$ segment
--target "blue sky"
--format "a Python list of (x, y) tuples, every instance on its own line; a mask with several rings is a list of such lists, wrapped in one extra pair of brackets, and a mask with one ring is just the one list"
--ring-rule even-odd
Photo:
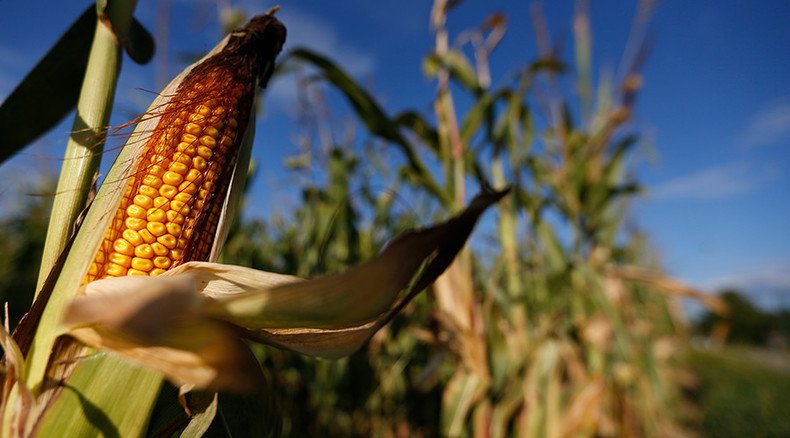
[[(790, 25), (790, 3), (785, 0), (741, 1), (696, 1), (668, 0), (659, 2), (652, 24), (657, 39), (644, 71), (645, 84), (637, 103), (637, 120), (646, 140), (642, 159), (635, 163), (638, 177), (649, 191), (635, 203), (631, 213), (635, 222), (647, 232), (668, 272), (689, 283), (712, 291), (730, 285), (750, 290), (765, 305), (790, 304), (790, 195)], [(428, 28), (429, 0), (388, 2), (304, 0), (283, 2), (280, 17), (289, 29), (288, 47), (304, 45), (332, 56), (374, 90), (390, 113), (412, 107), (428, 112), (434, 87), (421, 73), (421, 60), (433, 41)], [(157, 89), (185, 66), (185, 53), (199, 53), (212, 47), (219, 38), (216, 1), (171, 1), (171, 30), (166, 60), (161, 50), (149, 66), (136, 66), (126, 58), (120, 81), (112, 124), (118, 124), (146, 108), (151, 96), (139, 89)], [(2, 100), (89, 2), (0, 1), (0, 96)], [(281, 169), (282, 158), (296, 151), (293, 118), (294, 82), (283, 81), (271, 83), (266, 114), (260, 117), (255, 155), (262, 168), (252, 195), (260, 200), (251, 214), (269, 214), (275, 207), (294, 205)], [(528, 1), (465, 1), (449, 18), (453, 33), (475, 26), (493, 11), (503, 11), (508, 19), (508, 33), (491, 60), (494, 81), (534, 58), (536, 53)], [(622, 1), (591, 2), (594, 64), (600, 68), (617, 68), (635, 9)], [(0, 204), (8, 205), (26, 190), (29, 164), (42, 172), (57, 172), (70, 119), (0, 169), (0, 179), (15, 182), (0, 189)], [(571, 48), (573, 1), (544, 2), (550, 32)], [(157, 0), (138, 0), (137, 16), (153, 33), (161, 13)], [(252, 12), (266, 11), (273, 2), (249, 0), (228, 2)]]

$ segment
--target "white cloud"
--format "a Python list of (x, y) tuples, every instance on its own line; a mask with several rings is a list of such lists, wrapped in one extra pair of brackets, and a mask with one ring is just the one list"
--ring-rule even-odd
[(661, 183), (650, 190), (651, 196), (658, 199), (720, 199), (747, 194), (776, 179), (781, 173), (780, 167), (774, 164), (758, 164), (757, 163), (730, 163), (705, 169)]
[(790, 103), (785, 102), (774, 104), (765, 108), (751, 119), (741, 137), (740, 143), (745, 146), (756, 146), (771, 145), (784, 140), (790, 140)]

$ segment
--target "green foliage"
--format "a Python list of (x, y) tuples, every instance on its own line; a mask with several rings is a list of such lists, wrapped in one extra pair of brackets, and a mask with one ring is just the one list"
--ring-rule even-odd
[(702, 431), (705, 436), (718, 437), (740, 437), (744, 436), (765, 437), (780, 437), (790, 435), (790, 372), (786, 366), (790, 361), (786, 353), (773, 353), (779, 356), (776, 361), (780, 366), (769, 366), (763, 353), (743, 348), (728, 348), (720, 351), (691, 353), (690, 362), (700, 381), (696, 394), (703, 414)]
[[(782, 313), (774, 314), (762, 311), (754, 306), (748, 299), (738, 292), (733, 290), (726, 290), (720, 296), (728, 306), (729, 314), (726, 318), (709, 312), (697, 323), (696, 330), (702, 334), (709, 334), (717, 324), (725, 323), (729, 328), (727, 342), (764, 345), (772, 334), (781, 333)], [(783, 335), (788, 336), (788, 332)]]
[[(227, 427), (252, 416), (287, 436), (568, 436), (673, 436), (683, 433), (682, 364), (675, 352), (685, 347), (685, 332), (668, 299), (653, 288), (617, 275), (616, 266), (639, 264), (645, 251), (640, 236), (627, 233), (622, 223), (627, 204), (640, 187), (629, 175), (629, 160), (640, 136), (629, 122), (638, 76), (635, 65), (627, 65), (619, 85), (604, 77), (594, 91), (589, 30), (585, 15), (576, 16), (575, 67), (548, 53), (518, 67), (516, 76), (491, 85), (486, 58), (504, 32), (504, 19), (490, 20), (471, 32), (484, 46), (446, 48), (445, 16), (436, 16), (437, 48), (425, 56), (425, 74), (438, 82), (433, 115), (409, 108), (391, 114), (349, 74), (326, 57), (302, 48), (292, 52), (288, 62), (307, 64), (347, 99), (356, 119), (371, 138), (362, 149), (355, 143), (312, 146), (293, 163), (294, 172), (308, 173), (310, 182), (300, 186), (301, 202), (293, 212), (278, 212), (267, 220), (236, 221), (222, 255), (222, 262), (289, 274), (312, 276), (340, 271), (380, 252), (389, 236), (416, 225), (414, 211), (446, 217), (463, 205), (469, 184), (512, 186), (514, 193), (500, 204), (496, 222), (489, 227), (487, 242), (470, 247), (428, 294), (417, 297), (359, 353), (338, 361), (316, 360), (273, 348), (255, 347), (267, 377), (271, 400), (219, 397), (218, 414)], [(762, 436), (786, 436), (790, 431), (777, 410), (789, 404), (781, 398), (788, 392), (786, 376), (706, 355), (695, 355), (692, 362), (703, 379), (698, 395), (706, 411), (705, 431), (720, 437), (727, 431), (750, 435), (759, 421)], [(32, 291), (46, 223), (46, 202), (37, 199), (0, 225), (8, 256), (0, 260), (0, 292), (16, 306), (10, 312), (18, 317), (24, 307), (15, 290)], [(759, 337), (750, 330), (762, 320), (758, 312), (732, 295), (733, 320), (744, 341)], [(573, 101), (554, 87), (565, 72), (576, 72), (580, 101)], [(405, 165), (371, 178), (372, 169), (383, 169), (376, 155), (391, 148)], [(156, 407), (151, 430), (168, 430), (170, 415), (181, 410), (173, 403)], [(471, 96), (472, 104), (456, 108), (453, 92)], [(397, 199), (411, 195), (406, 212)], [(208, 432), (223, 434), (217, 421)], [(449, 7), (436, 9), (433, 14), (446, 14)], [(297, 71), (291, 64), (279, 72)]]
[[(71, 26), (0, 106), (0, 129), (7, 133), (0, 149), (0, 163), (1, 163), (53, 127), (75, 107), (86, 70), (93, 36), (97, 21), (97, 6), (90, 5), (84, 12)], [(136, 19), (132, 19), (128, 37), (124, 38), (124, 47), (131, 58), (137, 63), (146, 64), (153, 57), (154, 45), (152, 36)], [(103, 15), (107, 1), (100, 8)]]
[[(9, 215), (5, 216), (0, 224), (0, 239), (3, 243), (3, 255), (0, 259), (0, 302), (9, 303), (10, 322), (12, 329), (30, 307), (35, 289), (41, 255), (43, 249), (51, 204), (51, 196), (26, 196), (21, 206)], [(32, 191), (38, 193), (51, 193), (54, 182), (44, 183)]]
[[(426, 55), (425, 72), (440, 84), (432, 116), (410, 108), (391, 116), (375, 98), (331, 60), (302, 48), (293, 52), (288, 61), (307, 63), (348, 100), (352, 111), (374, 140), (363, 154), (355, 144), (333, 145), (329, 151), (314, 146), (299, 162), (324, 163), (322, 167), (296, 166), (313, 181), (302, 189), (303, 203), (293, 213), (264, 222), (243, 224), (226, 248), (224, 260), (260, 263), (262, 268), (303, 275), (334, 271), (380, 250), (380, 232), (408, 224), (410, 216), (393, 209), (392, 190), (420, 196), (426, 210), (449, 214), (462, 205), (469, 182), (514, 186), (515, 195), (499, 204), (499, 218), (488, 242), (494, 248), (489, 254), (474, 246), (434, 285), (432, 294), (415, 301), (362, 351), (340, 362), (317, 362), (266, 348), (260, 352), (265, 367), (272, 370), (273, 384), (282, 401), (285, 434), (374, 435), (393, 434), (527, 436), (556, 435), (663, 435), (681, 433), (679, 374), (683, 371), (672, 351), (684, 345), (684, 334), (664, 294), (612, 274), (613, 265), (640, 263), (642, 241), (622, 231), (623, 211), (638, 187), (628, 175), (628, 162), (639, 136), (628, 123), (632, 109), (634, 70), (629, 67), (620, 89), (602, 81), (595, 102), (587, 91), (582, 106), (589, 109), (580, 119), (574, 115), (577, 105), (548, 90), (549, 106), (563, 110), (543, 115), (536, 84), (569, 69), (561, 60), (546, 56), (521, 67), (516, 78), (493, 88), (485, 79), (485, 56), (468, 57), (463, 47), (449, 49), (437, 43), (437, 52)], [(407, 164), (397, 173), (377, 175), (377, 183), (388, 188), (375, 190), (365, 169), (375, 166), (375, 148), (393, 148)], [(475, 30), (493, 51), (500, 30), (495, 23)], [(473, 95), (473, 103), (459, 111), (454, 105), (452, 89)], [(576, 58), (589, 64), (589, 45), (581, 44)]]

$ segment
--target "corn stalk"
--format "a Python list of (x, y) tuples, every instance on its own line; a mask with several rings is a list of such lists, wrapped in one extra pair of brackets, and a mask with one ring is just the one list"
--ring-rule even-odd
[[(244, 339), (325, 358), (340, 358), (356, 351), (449, 266), (481, 215), (507, 191), (482, 193), (455, 217), (439, 225), (404, 234), (391, 241), (386, 250), (351, 270), (311, 280), (215, 263), (245, 179), (254, 130), (253, 96), (257, 85), (265, 87), (285, 39), (285, 27), (272, 15), (277, 8), (232, 32), (205, 57), (188, 68), (165, 88), (138, 123), (90, 206), (79, 229), (63, 251), (31, 309), (12, 338), (0, 329), (7, 370), (2, 402), (4, 436), (48, 435), (67, 430), (72, 436), (101, 434), (133, 436), (144, 434), (164, 377), (179, 387), (179, 398), (189, 418), (168, 423), (154, 434), (177, 431), (199, 435), (207, 431), (219, 413), (217, 390), (262, 393), (266, 389), (260, 368)], [(113, 87), (104, 87), (99, 94), (106, 109)], [(70, 233), (59, 229), (54, 238), (61, 241)], [(84, 178), (79, 178), (83, 191), (88, 191)], [(95, 71), (89, 64), (88, 77)]]

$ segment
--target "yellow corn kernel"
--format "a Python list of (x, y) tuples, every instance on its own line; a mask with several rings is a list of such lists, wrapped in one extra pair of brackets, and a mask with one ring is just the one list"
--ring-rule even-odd
[(136, 258), (131, 259), (131, 267), (138, 270), (147, 272), (151, 270), (154, 266), (152, 260), (145, 258), (140, 258), (134, 257)]
[(167, 231), (170, 235), (177, 236), (181, 235), (182, 229), (182, 227), (178, 224), (171, 222), (167, 222), (166, 227)]
[(160, 207), (154, 207), (147, 210), (147, 218), (148, 222), (165, 222), (167, 218), (166, 212), (164, 208)]
[(148, 170), (149, 174), (150, 174), (159, 178), (164, 174), (165, 170), (162, 166), (154, 164), (154, 165), (149, 166), (147, 170)]
[(200, 135), (203, 129), (200, 125), (193, 123), (187, 123), (187, 124), (184, 131), (192, 135), (196, 136)]
[(143, 208), (149, 208), (152, 206), (153, 202), (152, 198), (146, 195), (142, 194), (137, 194), (133, 199), (134, 204), (139, 206)]
[(137, 232), (141, 236), (145, 243), (151, 244), (156, 241), (156, 237), (151, 234), (145, 227)]
[(145, 243), (136, 247), (134, 255), (138, 258), (145, 258), (149, 259), (155, 256), (151, 245)]
[(183, 152), (177, 152), (174, 154), (173, 161), (169, 166), (170, 171), (175, 169), (173, 168), (180, 168), (179, 164), (180, 165), (186, 165), (190, 164), (191, 160), (191, 156)]
[(188, 212), (189, 211), (185, 212), (181, 211), (185, 208), (189, 209), (188, 208), (185, 202), (178, 200), (175, 199), (170, 202), (169, 207), (173, 210), (178, 212), (181, 214), (187, 214)]
[(146, 225), (146, 229), (153, 235), (158, 237), (163, 235), (167, 232), (165, 225), (160, 222), (150, 222)]
[(126, 275), (128, 269), (124, 267), (111, 262), (107, 264), (106, 276), (118, 277)]
[(135, 231), (139, 231), (145, 227), (146, 222), (144, 219), (129, 217), (124, 221), (124, 224), (127, 228)]
[[(138, 192), (142, 195), (144, 195), (152, 199), (158, 196), (159, 194), (158, 190), (151, 186), (146, 185), (142, 185), (138, 188)], [(160, 180), (160, 184), (161, 186), (161, 182)]]
[(155, 257), (153, 260), (153, 265), (157, 268), (163, 269), (167, 269), (171, 266), (172, 262), (170, 258), (162, 256), (158, 256), (160, 257)]
[(178, 144), (177, 149), (178, 151), (182, 152), (187, 155), (192, 156), (196, 155), (196, 148), (192, 143), (182, 142)]
[(185, 220), (185, 216), (181, 214), (174, 210), (168, 210), (166, 214), (166, 215), (168, 222), (177, 223), (175, 224), (183, 225)]
[(113, 248), (115, 252), (128, 255), (132, 255), (134, 250), (133, 246), (129, 242), (122, 238), (117, 238), (113, 244)]
[(126, 212), (130, 217), (142, 219), (145, 218), (145, 209), (135, 204), (132, 204), (127, 207)]
[(188, 173), (185, 179), (188, 181), (197, 181), (201, 179), (202, 175), (201, 171), (200, 171), (195, 168), (192, 168)]
[(203, 145), (197, 147), (197, 154), (207, 160), (211, 158), (213, 154), (213, 153), (212, 149)]
[(215, 139), (219, 136), (219, 130), (213, 126), (207, 126), (203, 131), (204, 134), (211, 137)]
[(173, 260), (181, 260), (183, 257), (184, 253), (182, 249), (174, 249), (170, 251), (170, 258)]
[(197, 137), (196, 136), (191, 134), (186, 133), (182, 135), (181, 140), (184, 144), (185, 143), (191, 144), (196, 142), (197, 141)]
[(196, 109), (196, 111), (199, 115), (204, 116), (211, 114), (211, 110), (212, 109), (205, 105), (200, 104)]
[[(177, 240), (174, 236), (167, 234), (163, 234), (157, 238), (157, 242), (161, 243), (163, 245), (171, 250), (175, 248), (177, 244)], [(161, 227), (164, 229), (164, 226)]]
[(193, 197), (192, 194), (188, 193), (184, 191), (180, 191), (174, 198), (171, 202), (171, 208), (173, 208), (172, 205), (173, 202), (180, 202), (185, 204), (190, 202)]
[(154, 252), (157, 256), (164, 256), (168, 254), (169, 253), (169, 249), (160, 243), (159, 242), (155, 242), (151, 244), (151, 247)]
[(162, 182), (160, 178), (154, 175), (148, 174), (149, 175), (145, 175), (142, 182), (144, 184), (154, 188), (157, 189), (162, 185)]
[(178, 161), (171, 164), (169, 168), (171, 172), (177, 173), (183, 176), (187, 174), (189, 170), (189, 164), (191, 163), (192, 159), (184, 154), (180, 154), (179, 157), (187, 157), (185, 162)]
[(164, 197), (171, 199), (176, 195), (178, 191), (177, 187), (173, 186), (174, 185), (164, 184), (160, 189), (160, 194)]
[[(205, 146), (212, 149), (216, 146), (216, 140), (212, 137), (208, 135), (203, 135), (205, 136), (200, 137), (200, 143)], [(200, 149), (198, 149), (198, 152), (200, 152)]]
[[(163, 175), (162, 179), (165, 184), (173, 186), (178, 186), (184, 179), (183, 175), (173, 171), (168, 171)], [(177, 188), (173, 188), (177, 191)], [(161, 194), (161, 188), (160, 191)]]
[(213, 83), (234, 76), (218, 70), (207, 72), (202, 80), (191, 82), (178, 99), (178, 107), (166, 108), (173, 115), (163, 115), (124, 191), (124, 197), (106, 233), (104, 242), (90, 264), (86, 280), (127, 275), (159, 275), (185, 261), (206, 259), (213, 242), (209, 240), (198, 242), (191, 241), (215, 233), (219, 216), (218, 205), (209, 204), (214, 196), (221, 196), (228, 181), (218, 181), (220, 174), (227, 175), (225, 167), (234, 164), (233, 148), (241, 115), (236, 107), (250, 87), (226, 79), (220, 90)]
[(170, 203), (170, 199), (164, 196), (159, 196), (154, 199), (154, 208), (160, 208)]
[(110, 254), (109, 261), (125, 268), (128, 268), (131, 264), (132, 257), (115, 252)]
[(197, 183), (193, 181), (184, 181), (179, 185), (178, 189), (180, 193), (185, 193), (190, 195), (194, 195), (197, 191), (199, 187), (198, 188), (198, 183)]
[(122, 237), (132, 245), (136, 247), (137, 246), (143, 243), (143, 240), (139, 233), (134, 230), (127, 229), (122, 232)]
[(171, 160), (168, 158), (164, 156), (156, 154), (154, 154), (149, 159), (150, 163), (158, 165), (164, 167), (169, 165)]

